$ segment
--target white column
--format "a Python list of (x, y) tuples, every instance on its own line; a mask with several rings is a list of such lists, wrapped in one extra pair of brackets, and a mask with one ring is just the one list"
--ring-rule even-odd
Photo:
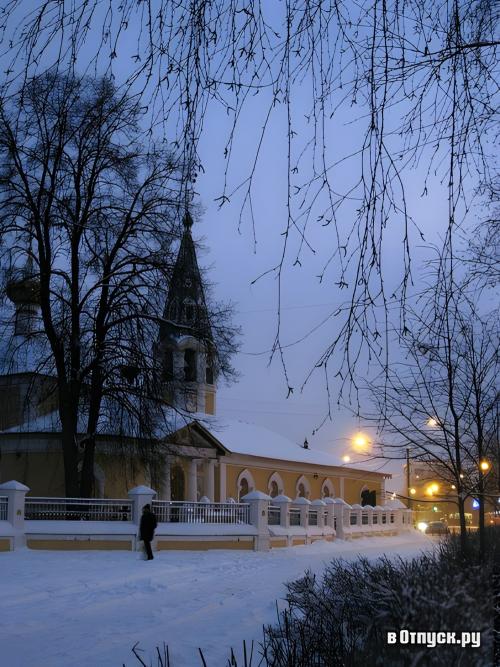
[(225, 502), (227, 497), (226, 492), (226, 463), (221, 460), (219, 463), (219, 486), (220, 484), (219, 493), (219, 502)]
[(166, 458), (164, 470), (163, 496), (163, 500), (170, 501), (171, 499), (171, 462), (170, 457), (167, 456)]
[(339, 497), (345, 500), (344, 487), (344, 477), (341, 477), (340, 480), (340, 486), (339, 493)]
[(209, 498), (211, 502), (215, 502), (215, 459), (208, 459), (205, 464), (206, 465), (205, 474), (205, 487), (204, 491), (205, 495)]
[(196, 459), (192, 459), (189, 464), (188, 479), (188, 500), (193, 502), (197, 502), (197, 466), (198, 462)]

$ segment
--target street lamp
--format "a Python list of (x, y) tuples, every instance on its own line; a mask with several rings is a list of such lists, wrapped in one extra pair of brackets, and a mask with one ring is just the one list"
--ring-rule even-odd
[(488, 461), (484, 460), (480, 462), (480, 469), (482, 472), (486, 472), (490, 469), (490, 465)]
[(368, 438), (364, 434), (359, 433), (354, 436), (352, 442), (353, 448), (359, 452), (366, 451), (370, 443)]

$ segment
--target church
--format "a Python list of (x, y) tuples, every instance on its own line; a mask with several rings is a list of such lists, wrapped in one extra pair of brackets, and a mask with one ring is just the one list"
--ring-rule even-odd
[[(215, 352), (210, 330), (207, 307), (192, 234), (192, 219), (188, 211), (184, 217), (183, 230), (154, 350), (160, 362), (165, 399), (165, 418), (168, 428), (158, 436), (162, 443), (162, 455), (155, 460), (154, 467), (143, 465), (140, 457), (133, 454), (138, 443), (135, 438), (117, 430), (112, 423), (102, 425), (97, 439), (94, 488), (96, 497), (116, 499), (126, 498), (128, 489), (145, 483), (156, 490), (159, 500), (196, 501), (203, 497), (217, 503), (233, 498), (237, 502), (250, 491), (260, 491), (272, 496), (305, 497), (311, 500), (338, 496), (350, 504), (384, 504), (386, 474), (345, 465), (333, 455), (295, 443), (272, 431), (242, 420), (229, 420), (217, 416), (217, 379), (213, 361)], [(15, 310), (12, 336), (4, 338), (1, 349), (0, 388), (0, 483), (13, 479), (28, 485), (32, 496), (64, 497), (63, 461), (60, 442), (61, 430), (53, 378), (40, 372), (33, 363), (33, 351), (23, 341), (38, 310), (36, 283), (32, 275), (21, 276), (7, 284), (7, 296)], [(117, 454), (118, 444), (133, 453), (125, 460)]]

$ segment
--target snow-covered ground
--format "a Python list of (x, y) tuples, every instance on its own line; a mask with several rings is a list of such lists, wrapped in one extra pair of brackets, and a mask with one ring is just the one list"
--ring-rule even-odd
[(332, 558), (339, 557), (351, 560), (361, 554), (373, 560), (385, 553), (411, 557), (432, 546), (432, 541), (419, 532), (396, 537), (361, 538), (351, 542), (337, 541), (333, 543), (319, 542), (306, 546), (273, 550), (267, 553), (227, 551), (190, 552), (160, 552), (152, 562), (140, 561), (138, 554), (129, 552), (58, 552), (22, 550), (0, 554), (0, 665), (7, 667), (131, 667), (139, 665), (129, 650), (138, 641), (147, 664), (156, 646), (168, 643), (173, 667), (196, 667), (201, 664), (197, 647), (203, 649), (209, 667), (224, 667), (231, 645), (237, 655), (241, 654), (242, 641), (260, 640), (262, 624), (273, 622), (276, 616), (276, 600), (282, 599), (285, 593), (284, 582), (300, 577), (306, 569), (319, 573)]

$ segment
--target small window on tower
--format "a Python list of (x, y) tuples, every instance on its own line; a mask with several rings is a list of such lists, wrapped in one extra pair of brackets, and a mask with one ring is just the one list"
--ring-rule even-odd
[(173, 321), (176, 321), (178, 317), (178, 304), (177, 299), (173, 299), (171, 303), (169, 308), (168, 315), (169, 319)]
[(213, 385), (214, 383), (214, 371), (212, 363), (209, 361), (206, 366), (206, 384)]
[(173, 351), (168, 348), (165, 352), (163, 367), (162, 380), (165, 382), (170, 382), (173, 378)]
[(183, 304), (184, 308), (184, 319), (186, 323), (191, 324), (194, 322), (196, 314), (196, 304), (190, 299), (186, 299)]
[(194, 382), (197, 380), (196, 365), (196, 354), (195, 350), (189, 349), (184, 350), (184, 380), (188, 382)]

